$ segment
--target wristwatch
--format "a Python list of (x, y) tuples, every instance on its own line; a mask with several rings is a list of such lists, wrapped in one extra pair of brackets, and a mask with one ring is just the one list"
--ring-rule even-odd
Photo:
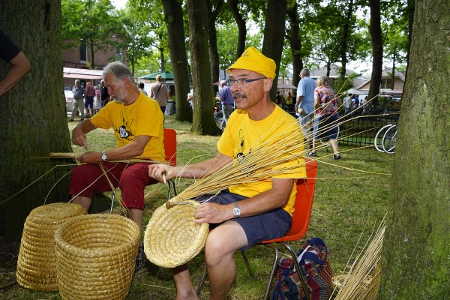
[(108, 160), (108, 156), (106, 152), (107, 151), (102, 151), (101, 154), (101, 160), (103, 161), (107, 161)]
[(238, 203), (233, 203), (234, 206), (232, 210), (233, 216), (235, 218), (239, 218), (241, 213), (241, 209), (240, 208), (237, 204)]

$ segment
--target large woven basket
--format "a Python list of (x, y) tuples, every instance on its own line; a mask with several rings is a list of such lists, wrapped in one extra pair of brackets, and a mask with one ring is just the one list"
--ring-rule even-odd
[(134, 271), (140, 236), (140, 231), (136, 223), (122, 216), (106, 214), (92, 214), (74, 218), (62, 225), (55, 233), (57, 261), (57, 271), (59, 291), (63, 299), (74, 299), (78, 300), (89, 299), (124, 299), (128, 293)]
[(176, 205), (172, 208), (168, 209), (163, 205), (155, 210), (147, 226), (144, 236), (144, 251), (148, 259), (153, 263), (161, 267), (172, 268), (186, 263), (196, 256), (204, 247), (209, 230), (209, 225), (206, 223), (194, 223), (194, 215), (198, 202), (190, 200), (181, 205)]
[(18, 258), (16, 275), (18, 283), (23, 287), (36, 290), (51, 291), (58, 289), (56, 273), (55, 246), (54, 234), (57, 228), (65, 221), (74, 216), (85, 214), (85, 209), (78, 204), (68, 203), (55, 203), (41, 206), (32, 210), (25, 221)]

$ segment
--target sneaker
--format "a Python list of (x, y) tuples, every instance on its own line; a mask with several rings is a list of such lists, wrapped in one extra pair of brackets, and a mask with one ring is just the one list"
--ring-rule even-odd
[(338, 160), (342, 158), (340, 154), (338, 153), (339, 154), (334, 154), (334, 156), (333, 154), (334, 160)]

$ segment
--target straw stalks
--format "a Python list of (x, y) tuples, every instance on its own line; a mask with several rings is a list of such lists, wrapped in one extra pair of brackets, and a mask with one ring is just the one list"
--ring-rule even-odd
[[(336, 287), (341, 287), (334, 300), (349, 300), (358, 299), (373, 300), (377, 299), (381, 277), (381, 272), (380, 261), (384, 235), (386, 226), (384, 217), (377, 230), (373, 235), (371, 240), (365, 251), (359, 253), (347, 274), (335, 276), (334, 280)], [(331, 300), (336, 290), (335, 290), (330, 298)]]

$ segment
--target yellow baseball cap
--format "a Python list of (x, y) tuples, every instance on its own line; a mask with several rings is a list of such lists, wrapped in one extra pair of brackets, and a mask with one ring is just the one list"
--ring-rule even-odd
[(275, 78), (275, 73), (276, 65), (274, 60), (265, 56), (259, 51), (253, 47), (248, 47), (236, 61), (235, 63), (230, 66), (227, 70), (236, 69), (243, 69), (253, 71), (261, 74), (268, 78)]

